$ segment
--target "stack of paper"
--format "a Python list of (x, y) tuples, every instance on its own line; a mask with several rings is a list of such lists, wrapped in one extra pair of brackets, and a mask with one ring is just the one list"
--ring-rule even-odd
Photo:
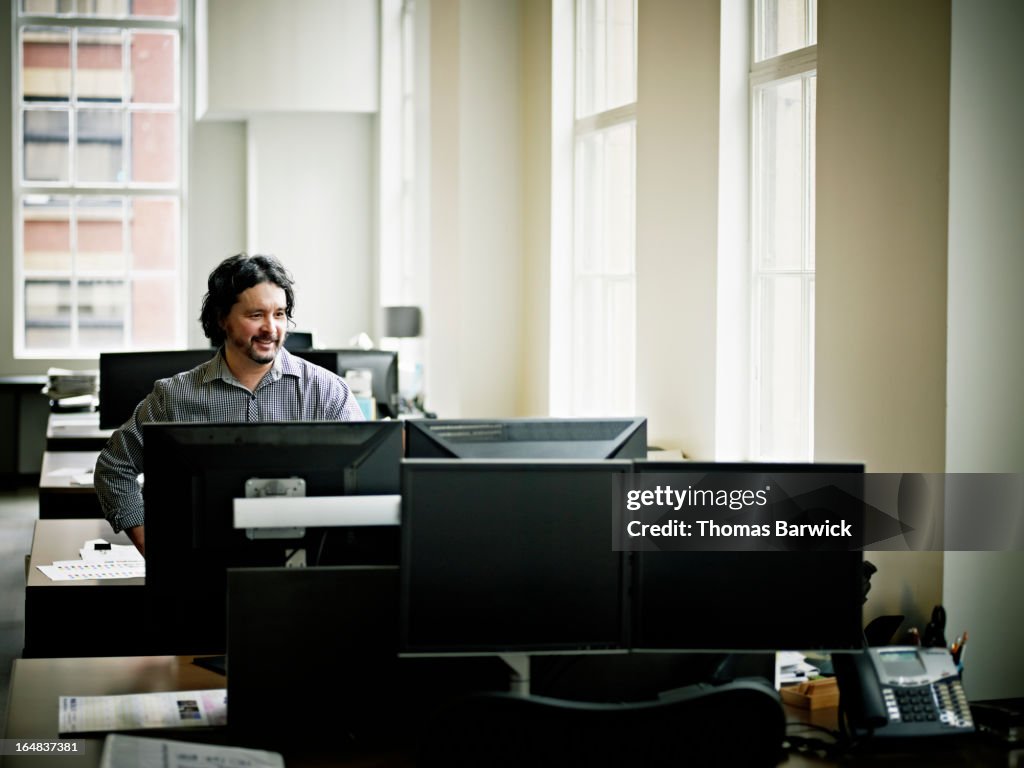
[(224, 766), (252, 768), (284, 768), (284, 760), (279, 753), (235, 747), (210, 745), (116, 734), (110, 734), (105, 741), (100, 768), (195, 768), (199, 766)]
[(225, 725), (227, 720), (226, 689), (166, 692), (102, 696), (60, 696), (59, 701), (59, 730), (60, 734), (118, 731), (148, 728), (175, 728)]
[[(51, 565), (37, 565), (38, 569), (53, 581), (73, 581), (77, 580), (141, 578), (145, 576), (145, 560), (134, 545), (126, 545), (110, 544), (102, 539), (88, 540), (80, 550), (81, 560), (56, 561)], [(97, 544), (104, 548), (97, 549)]]
[(804, 682), (819, 675), (819, 668), (807, 663), (804, 655), (798, 652), (783, 651), (776, 654), (776, 687), (793, 683)]

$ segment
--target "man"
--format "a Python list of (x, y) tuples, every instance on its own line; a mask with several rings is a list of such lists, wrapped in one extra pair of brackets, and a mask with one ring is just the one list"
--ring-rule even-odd
[(219, 350), (211, 360), (187, 372), (155, 382), (153, 391), (137, 406), (132, 417), (113, 434), (98, 459), (94, 479), (96, 491), (106, 517), (116, 533), (124, 529), (139, 551), (145, 554), (143, 497), (136, 477), (143, 472), (143, 424), (149, 422), (248, 422), (294, 420), (363, 420), (361, 409), (343, 380), (332, 373), (289, 354), (283, 345), (294, 307), (293, 280), (273, 256), (239, 254), (224, 260), (210, 275), (200, 317), (204, 333)]

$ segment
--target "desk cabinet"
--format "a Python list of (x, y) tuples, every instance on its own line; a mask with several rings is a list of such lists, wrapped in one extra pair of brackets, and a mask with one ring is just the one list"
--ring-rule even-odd
[(51, 565), (54, 561), (78, 559), (81, 546), (89, 539), (102, 538), (113, 543), (126, 544), (131, 543), (124, 533), (114, 535), (105, 520), (38, 520), (34, 532), (25, 596), (25, 657), (62, 657), (127, 655), (145, 652), (148, 647), (144, 597), (144, 579), (106, 580), (88, 580), (69, 582), (52, 581), (38, 569), (36, 565)]

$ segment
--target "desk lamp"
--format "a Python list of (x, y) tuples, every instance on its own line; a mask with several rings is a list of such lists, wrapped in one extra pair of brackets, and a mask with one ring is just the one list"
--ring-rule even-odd
[(388, 306), (383, 308), (384, 314), (382, 341), (382, 348), (385, 340), (396, 340), (399, 357), (399, 386), (402, 412), (426, 413), (423, 404), (423, 369), (420, 344), (413, 340), (422, 337), (422, 312), (419, 306)]

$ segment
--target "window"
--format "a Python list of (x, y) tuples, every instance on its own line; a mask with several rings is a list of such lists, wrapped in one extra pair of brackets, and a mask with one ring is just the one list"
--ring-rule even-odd
[(572, 226), (564, 241), (572, 247), (553, 249), (552, 412), (576, 416), (630, 414), (635, 406), (635, 208), (637, 0), (576, 0), (574, 22), (573, 98), (571, 168), (571, 209), (560, 209), (556, 198), (553, 218), (571, 215)]
[(813, 454), (814, 280), (814, 171), (816, 67), (816, 0), (754, 0), (754, 47), (751, 71), (752, 161), (752, 367), (751, 428), (752, 457), (765, 460), (812, 460)]
[(181, 316), (181, 248), (183, 127), (181, 103), (182, 24), (178, 0), (20, 0), (16, 26), (18, 54), (13, 76), (16, 106), (14, 197), (16, 202), (15, 352), (18, 356), (57, 357), (94, 356), (98, 350), (178, 346), (185, 328)]

